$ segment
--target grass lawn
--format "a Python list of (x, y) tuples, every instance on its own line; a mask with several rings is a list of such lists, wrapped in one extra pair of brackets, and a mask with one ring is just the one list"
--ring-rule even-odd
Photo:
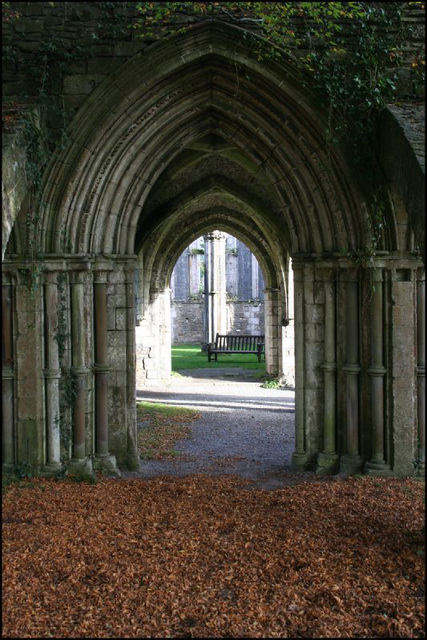
[(242, 368), (252, 370), (261, 375), (265, 375), (265, 361), (259, 362), (256, 354), (219, 354), (217, 363), (213, 359), (209, 364), (208, 359), (207, 352), (201, 352), (201, 344), (182, 344), (172, 346), (172, 371), (176, 372), (183, 369), (208, 368), (206, 369), (223, 368)]

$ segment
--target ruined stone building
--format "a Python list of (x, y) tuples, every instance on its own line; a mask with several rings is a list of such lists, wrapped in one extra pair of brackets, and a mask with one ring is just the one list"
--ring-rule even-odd
[[(180, 255), (195, 239), (217, 232), (230, 234), (248, 247), (260, 265), (264, 279), (266, 373), (276, 377), (284, 374), (289, 321), (294, 320), (295, 376), (295, 469), (312, 469), (320, 473), (424, 474), (425, 388), (424, 100), (413, 80), (412, 60), (424, 43), (424, 13), (416, 3), (383, 3), (405, 5), (405, 20), (413, 26), (406, 50), (409, 58), (397, 69), (400, 100), (383, 109), (367, 142), (374, 174), (383, 187), (376, 201), (366, 189), (349, 145), (330, 141), (336, 123), (319, 99), (314, 82), (295, 57), (264, 41), (261, 33), (250, 39), (251, 22), (228, 15), (177, 15), (185, 27), (163, 37), (141, 40), (129, 25), (139, 17), (135, 3), (13, 2), (14, 15), (3, 23), (4, 79), (2, 308), (3, 328), (3, 401), (2, 450), (4, 470), (27, 464), (34, 473), (57, 473), (63, 468), (87, 472), (140, 467), (136, 446), (136, 390), (169, 378), (171, 367), (171, 274)], [(268, 55), (261, 55), (254, 43), (261, 43)]]
[[(179, 257), (171, 276), (171, 328), (172, 344), (197, 343), (203, 345), (214, 340), (216, 333), (236, 333), (258, 335), (264, 334), (264, 281), (261, 270), (255, 256), (244, 243), (228, 234), (213, 232), (194, 241)], [(213, 300), (211, 312), (215, 321), (209, 322), (209, 296)]]

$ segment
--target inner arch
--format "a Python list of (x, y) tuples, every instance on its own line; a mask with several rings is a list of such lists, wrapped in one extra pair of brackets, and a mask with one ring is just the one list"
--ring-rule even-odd
[[(45, 250), (124, 254), (132, 254), (139, 249), (141, 234), (151, 234), (158, 222), (159, 206), (155, 208), (156, 198), (165, 184), (195, 166), (200, 170), (215, 159), (229, 162), (229, 167), (240, 167), (248, 179), (245, 184), (268, 185), (272, 212), (263, 212), (261, 218), (280, 217), (280, 226), (288, 229), (287, 245), (292, 253), (332, 252), (361, 245), (366, 231), (360, 224), (360, 197), (350, 185), (347, 168), (337, 149), (326, 153), (322, 130), (323, 114), (313, 112), (297, 85), (291, 61), (286, 79), (275, 64), (255, 61), (238, 37), (230, 52), (230, 26), (211, 24), (197, 26), (194, 32), (200, 36), (199, 52), (178, 60), (170, 52), (185, 45), (186, 38), (155, 44), (126, 63), (96, 90), (76, 118), (70, 133), (71, 145), (53, 163), (44, 196), (43, 222), (46, 241)], [(150, 54), (150, 68), (144, 67), (144, 57)], [(126, 85), (126, 92), (119, 90)]]

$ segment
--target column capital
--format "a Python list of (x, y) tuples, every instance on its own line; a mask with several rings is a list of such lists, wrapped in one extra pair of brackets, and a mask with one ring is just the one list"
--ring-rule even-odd
[(50, 284), (57, 285), (58, 283), (58, 271), (48, 271), (44, 272), (44, 283), (46, 284)]
[(70, 273), (69, 280), (71, 285), (85, 284), (87, 280), (87, 277), (88, 269), (83, 269), (79, 270), (74, 270), (70, 271)]
[(5, 286), (11, 286), (12, 284), (12, 273), (4, 270), (2, 268), (2, 285)]
[(220, 231), (212, 231), (214, 232), (210, 232), (204, 236), (207, 240), (211, 241), (224, 239), (225, 237), (225, 233)]
[(109, 270), (99, 270), (97, 269), (93, 271), (93, 281), (94, 285), (101, 284), (107, 284), (108, 282), (108, 276)]
[(266, 299), (271, 298), (277, 298), (280, 296), (281, 292), (280, 288), (269, 287), (264, 289), (264, 294), (266, 298)]

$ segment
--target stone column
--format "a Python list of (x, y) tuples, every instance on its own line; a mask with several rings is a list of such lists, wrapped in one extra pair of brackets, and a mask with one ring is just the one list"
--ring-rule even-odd
[(286, 306), (283, 311), (283, 315), (281, 333), (282, 354), (281, 359), (282, 383), (286, 386), (295, 387), (295, 348), (294, 341), (295, 337), (294, 326), (294, 285), (292, 264), (292, 260), (289, 258), (289, 268), (286, 274)]
[(92, 461), (86, 455), (85, 433), (86, 427), (85, 411), (87, 388), (87, 375), (89, 371), (85, 365), (85, 349), (84, 332), (89, 329), (84, 324), (84, 271), (73, 271), (71, 275), (71, 304), (72, 366), (71, 370), (75, 383), (75, 396), (73, 408), (73, 456), (70, 462), (68, 472), (76, 473), (92, 474)]
[(346, 452), (341, 458), (340, 465), (340, 471), (351, 474), (358, 472), (362, 465), (362, 459), (359, 454), (359, 375), (360, 371), (359, 356), (359, 320), (358, 281), (347, 281), (346, 286), (346, 302), (345, 351), (346, 363), (342, 369), (346, 374), (346, 430), (345, 434)]
[(418, 414), (418, 465), (417, 469), (418, 475), (425, 476), (425, 346), (425, 279), (417, 281), (417, 368)]
[(322, 367), (324, 372), (324, 412), (323, 435), (323, 452), (318, 454), (316, 473), (321, 474), (334, 474), (337, 470), (339, 457), (336, 448), (336, 330), (336, 305), (335, 300), (336, 296), (335, 287), (335, 282), (331, 280), (324, 283), (325, 297), (324, 353), (324, 363)]
[(386, 370), (384, 366), (384, 285), (381, 277), (377, 276), (372, 293), (371, 306), (370, 338), (371, 342), (371, 361), (368, 371), (371, 378), (371, 403), (372, 437), (371, 445), (372, 449), (371, 459), (365, 466), (365, 473), (373, 475), (390, 475), (390, 468), (385, 459), (385, 431), (384, 408), (384, 386)]
[(45, 304), (45, 351), (46, 355), (44, 372), (46, 397), (46, 465), (44, 472), (50, 474), (58, 473), (61, 469), (60, 452), (60, 427), (59, 423), (60, 417), (59, 382), (61, 376), (58, 346), (58, 285), (56, 272), (47, 272), (45, 276), (44, 294)]
[(279, 326), (281, 326), (281, 320), (280, 289), (276, 288), (269, 288), (264, 290), (265, 298), (265, 350), (266, 374), (277, 377), (282, 374), (279, 363), (281, 362), (279, 351)]
[(12, 472), (15, 460), (14, 443), (14, 412), (13, 407), (14, 395), (13, 391), (14, 385), (13, 346), (12, 313), (12, 286), (7, 275), (3, 273), (2, 296), (2, 467), (4, 472)]
[(126, 464), (130, 470), (140, 470), (140, 460), (137, 448), (137, 430), (136, 407), (136, 340), (135, 325), (134, 268), (125, 268), (126, 298), (126, 307), (127, 311), (126, 322), (126, 373), (127, 395), (127, 445)]
[(305, 443), (304, 404), (304, 383), (305, 379), (304, 374), (304, 274), (303, 265), (294, 264), (294, 307), (295, 329), (295, 451), (292, 456), (292, 468), (297, 471), (305, 469), (307, 460), (306, 454)]
[(25, 265), (14, 272), (14, 288), (13, 302), (14, 306), (13, 321), (14, 325), (13, 329), (14, 369), (15, 374), (14, 387), (14, 443), (15, 464), (27, 463), (33, 474), (42, 472), (46, 464), (46, 407), (44, 367), (45, 363), (44, 324), (44, 296), (42, 276), (35, 270), (27, 270)]
[(94, 468), (110, 475), (118, 476), (122, 475), (118, 469), (115, 456), (109, 453), (108, 412), (108, 374), (109, 370), (108, 359), (107, 328), (107, 271), (96, 270), (94, 274), (94, 296), (95, 334), (94, 338), (95, 348), (95, 362), (94, 366), (95, 378), (95, 455)]
[(205, 343), (214, 342), (217, 333), (226, 333), (226, 298), (225, 275), (225, 235), (216, 231), (204, 236), (205, 245)]

